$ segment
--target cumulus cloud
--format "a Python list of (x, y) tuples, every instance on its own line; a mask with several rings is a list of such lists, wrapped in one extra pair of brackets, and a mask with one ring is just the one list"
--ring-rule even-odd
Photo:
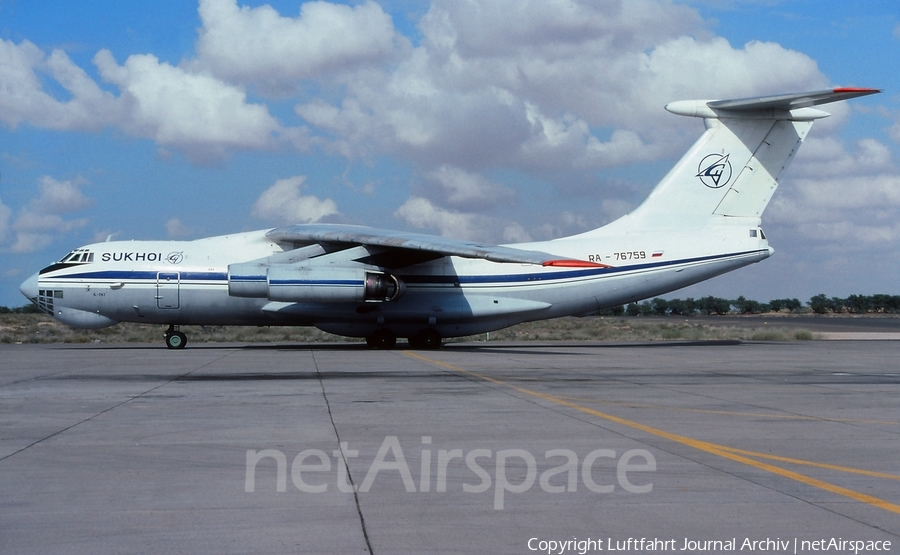
[(190, 236), (193, 232), (193, 230), (185, 224), (178, 218), (172, 218), (165, 223), (166, 230), (168, 238), (178, 239)]
[(892, 125), (889, 130), (889, 134), (892, 139), (896, 142), (900, 143), (900, 121), (898, 121)]
[[(812, 58), (773, 43), (753, 42), (738, 47), (708, 33), (696, 12), (687, 7), (649, 1), (585, 4), (566, 0), (516, 3), (493, 0), (461, 3), (437, 0), (419, 24), (422, 40), (398, 64), (343, 80), (346, 94), (331, 102), (319, 97), (297, 105), (295, 111), (324, 143), (349, 158), (384, 153), (405, 158), (423, 169), (424, 181), (394, 215), (415, 227), (489, 240), (508, 234), (490, 221), (493, 206), (516, 201), (516, 194), (504, 183), (492, 183), (483, 176), (491, 168), (511, 168), (546, 180), (568, 192), (573, 172), (583, 172), (576, 181), (586, 182), (590, 171), (647, 162), (679, 154), (701, 130), (684, 131), (686, 122), (661, 110), (668, 101), (687, 98), (725, 98), (825, 87), (827, 82)], [(634, 189), (610, 191), (598, 184), (579, 193), (593, 196), (594, 213), (610, 220), (635, 204)], [(590, 228), (586, 219), (543, 213), (531, 233), (553, 237)]]
[(520, 224), (488, 215), (443, 208), (424, 198), (412, 196), (394, 212), (396, 217), (415, 228), (434, 231), (443, 236), (461, 239), (494, 243), (511, 242), (527, 242), (532, 240), (531, 236)]
[[(83, 69), (75, 65), (62, 50), (54, 50), (49, 57), (36, 46), (27, 40), (17, 44), (10, 41), (0, 40), (0, 94), (0, 121), (13, 128), (24, 122), (40, 127), (63, 130), (96, 130), (112, 122), (115, 116), (114, 97), (100, 88)], [(45, 77), (53, 80), (72, 97), (66, 101), (59, 100), (44, 90), (42, 81)]]
[(231, 148), (267, 148), (279, 126), (264, 105), (247, 103), (245, 92), (207, 73), (194, 73), (160, 62), (154, 55), (131, 55), (121, 67), (116, 63), (110, 51), (102, 50), (95, 56), (94, 61), (102, 77), (107, 81), (118, 86), (122, 92), (119, 101), (128, 115), (121, 123), (122, 127), (136, 135), (152, 137), (158, 144), (179, 146), (186, 149), (210, 149), (217, 152)]
[(858, 140), (851, 148), (834, 137), (808, 139), (764, 216), (764, 223), (777, 228), (783, 233), (794, 234), (804, 238), (811, 244), (827, 249), (834, 256), (839, 256), (841, 251), (871, 248), (877, 245), (891, 248), (900, 236), (900, 178), (889, 149), (882, 143), (871, 138)]
[(306, 176), (296, 176), (279, 180), (260, 195), (254, 206), (252, 215), (261, 219), (287, 224), (312, 223), (317, 222), (328, 216), (338, 214), (337, 204), (332, 200), (327, 198), (323, 200), (311, 195), (301, 195), (301, 191), (305, 185)]
[[(772, 43), (753, 42), (739, 47), (711, 35), (697, 12), (690, 7), (657, 0), (582, 3), (574, 0), (481, 0), (469, 2), (435, 0), (420, 21), (418, 45), (397, 33), (390, 16), (372, 0), (353, 6), (320, 1), (302, 3), (298, 16), (282, 15), (270, 6), (244, 7), (235, 0), (201, 0), (196, 57), (171, 66), (150, 54), (130, 54), (120, 66), (110, 51), (100, 50), (93, 60), (102, 81), (118, 89), (117, 96), (101, 87), (59, 49), (47, 56), (31, 42), (0, 42), (0, 119), (13, 127), (24, 122), (53, 129), (93, 130), (111, 126), (187, 153), (195, 160), (224, 156), (237, 149), (268, 149), (283, 143), (305, 151), (313, 143), (350, 158), (395, 155), (424, 169), (449, 165), (473, 172), (502, 166), (548, 175), (571, 168), (587, 171), (670, 155), (686, 142), (675, 119), (660, 109), (667, 102), (678, 98), (742, 96), (825, 85), (813, 59)], [(272, 116), (266, 104), (249, 101), (244, 86), (264, 95), (271, 87), (295, 94), (295, 111), (306, 125), (290, 127)], [(49, 77), (72, 96), (60, 101), (41, 82)]]
[(60, 181), (45, 175), (39, 182), (40, 195), (28, 202), (18, 213), (13, 214), (12, 210), (0, 203), (0, 243), (4, 250), (15, 253), (24, 253), (33, 252), (45, 247), (60, 235), (85, 226), (88, 222), (87, 218), (67, 219), (68, 214), (80, 211), (90, 206), (94, 203), (80, 191), (80, 187), (85, 184), (83, 180)]
[(11, 230), (11, 226), (12, 210), (2, 202), (0, 198), (0, 245), (4, 245), (7, 243)]
[(833, 136), (817, 137), (813, 136), (804, 141), (804, 145), (797, 155), (796, 173), (808, 177), (833, 177), (837, 175), (873, 175), (877, 173), (894, 170), (891, 151), (886, 145), (872, 138), (860, 139), (855, 145), (855, 150), (849, 150), (841, 140)]
[(381, 153), (399, 156), (427, 169), (447, 164), (473, 172), (495, 167), (511, 167), (545, 176), (571, 169), (589, 171), (671, 156), (686, 145), (682, 122), (661, 110), (668, 101), (687, 98), (722, 98), (825, 87), (826, 81), (812, 58), (772, 43), (752, 42), (739, 47), (708, 34), (697, 12), (688, 7), (650, 0), (618, 3), (582, 3), (569, 0), (509, 2), (502, 0), (459, 2), (436, 0), (418, 25), (423, 39), (397, 63), (348, 76), (342, 82), (347, 93), (334, 100), (315, 98), (297, 103), (295, 111), (324, 143), (346, 156), (368, 156)]
[[(55, 50), (48, 56), (32, 43), (25, 41), (17, 45), (9, 41), (0, 42), (0, 120), (12, 128), (24, 123), (48, 129), (76, 131), (96, 131), (110, 126), (119, 128), (135, 136), (150, 138), (162, 146), (171, 146), (181, 149), (196, 159), (222, 156), (235, 149), (259, 149), (271, 147), (280, 126), (264, 105), (249, 103), (243, 90), (203, 71), (194, 71), (160, 62), (154, 55), (131, 55), (121, 67), (116, 63), (111, 52), (102, 49), (93, 59), (102, 80), (119, 88), (119, 97), (104, 90), (81, 68), (75, 65), (62, 50)], [(67, 92), (68, 100), (60, 100), (47, 91), (43, 83), (47, 78)]]
[(428, 200), (420, 197), (412, 197), (397, 209), (395, 216), (416, 228), (425, 229), (437, 229), (440, 235), (473, 240), (477, 239), (478, 231), (474, 215), (451, 211), (437, 207)]
[(246, 83), (293, 83), (300, 79), (321, 77), (323, 73), (369, 64), (388, 58), (393, 53), (395, 36), (392, 20), (376, 2), (368, 1), (355, 7), (319, 1), (303, 3), (297, 18), (284, 17), (268, 5), (252, 8), (238, 6), (236, 0), (200, 0), (199, 14), (203, 24), (196, 44), (201, 63), (220, 77)]
[(435, 196), (442, 199), (448, 204), (457, 208), (488, 210), (497, 203), (511, 200), (514, 196), (514, 192), (507, 187), (488, 179), (478, 173), (472, 173), (450, 165), (443, 165), (427, 173), (425, 187)]

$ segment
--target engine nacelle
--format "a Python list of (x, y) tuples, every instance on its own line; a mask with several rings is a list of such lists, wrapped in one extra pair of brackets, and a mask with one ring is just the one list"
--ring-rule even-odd
[(267, 266), (259, 264), (247, 263), (237, 263), (228, 266), (228, 292), (230, 296), (256, 298), (266, 298), (268, 295)]
[(332, 267), (311, 267), (304, 265), (274, 265), (268, 267), (250, 264), (234, 264), (229, 267), (229, 294), (233, 296), (260, 298), (285, 302), (343, 302), (394, 301), (405, 292), (405, 284), (394, 275), (366, 270), (362, 268)]

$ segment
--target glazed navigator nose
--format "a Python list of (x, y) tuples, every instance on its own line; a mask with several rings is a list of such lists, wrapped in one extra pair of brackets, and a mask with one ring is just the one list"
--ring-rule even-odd
[(39, 274), (35, 273), (23, 282), (20, 286), (21, 293), (30, 300), (34, 300), (38, 297), (39, 285)]

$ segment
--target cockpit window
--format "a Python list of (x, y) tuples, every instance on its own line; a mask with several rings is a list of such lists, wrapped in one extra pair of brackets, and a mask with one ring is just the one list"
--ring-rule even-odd
[(41, 275), (81, 264), (85, 264), (94, 262), (94, 254), (89, 249), (81, 248), (70, 252), (59, 261), (39, 271), (39, 275)]
[(78, 249), (71, 252), (61, 259), (59, 263), (88, 263), (93, 262), (93, 253), (85, 249)]

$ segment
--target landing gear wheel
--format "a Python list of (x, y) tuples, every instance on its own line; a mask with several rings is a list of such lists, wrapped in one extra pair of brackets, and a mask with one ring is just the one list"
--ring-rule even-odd
[(185, 334), (179, 331), (169, 330), (164, 335), (166, 346), (170, 349), (181, 349), (185, 347), (187, 343), (187, 339)]
[(439, 349), (442, 345), (442, 339), (440, 334), (437, 330), (430, 328), (421, 331), (414, 336), (409, 338), (410, 346), (415, 349), (428, 350), (432, 350)]
[(393, 348), (396, 344), (396, 335), (392, 332), (388, 330), (378, 330), (366, 338), (367, 345), (372, 349), (381, 350), (388, 350)]

